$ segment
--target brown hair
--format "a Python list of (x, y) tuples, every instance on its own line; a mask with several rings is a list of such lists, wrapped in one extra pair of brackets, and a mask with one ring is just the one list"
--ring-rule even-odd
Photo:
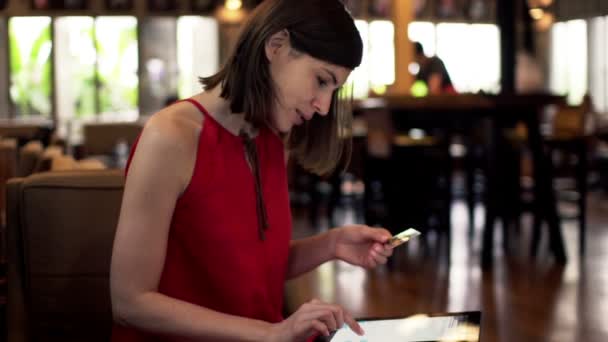
[[(230, 108), (233, 113), (245, 113), (245, 118), (254, 125), (258, 127), (269, 122), (273, 102), (276, 97), (273, 82), (270, 75), (269, 64), (265, 54), (265, 44), (272, 35), (282, 30), (288, 30), (291, 45), (294, 49), (326, 62), (352, 69), (356, 68), (361, 62), (363, 45), (353, 19), (340, 0), (265, 0), (253, 11), (241, 32), (233, 51), (220, 71), (214, 75), (200, 79), (206, 91), (221, 85), (221, 97), (230, 100)], [(348, 159), (351, 150), (350, 127), (352, 120), (352, 113), (347, 107), (349, 101), (344, 101), (344, 91), (336, 91), (333, 95), (329, 115), (322, 117), (316, 114), (311, 120), (293, 128), (288, 137), (288, 147), (291, 153), (304, 168), (319, 174), (327, 174), (335, 169), (345, 151)]]

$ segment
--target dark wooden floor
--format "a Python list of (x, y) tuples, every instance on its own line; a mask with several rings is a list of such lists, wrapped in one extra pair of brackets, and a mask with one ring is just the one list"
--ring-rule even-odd
[[(543, 241), (542, 251), (535, 260), (529, 256), (531, 217), (523, 217), (521, 232), (512, 243), (510, 252), (505, 254), (501, 246), (501, 234), (496, 234), (494, 266), (489, 272), (480, 269), (480, 227), (471, 241), (467, 238), (468, 224), (466, 206), (461, 202), (455, 202), (452, 209), (453, 235), (450, 263), (446, 262), (444, 247), (436, 247), (431, 236), (430, 248), (425, 250), (419, 242), (411, 241), (396, 254), (393, 268), (384, 267), (371, 271), (365, 271), (341, 262), (328, 263), (287, 284), (287, 305), (289, 310), (294, 310), (303, 303), (313, 298), (341, 304), (357, 317), (383, 317), (408, 316), (417, 313), (482, 310), (482, 342), (507, 341), (608, 341), (608, 206), (608, 197), (593, 192), (589, 197), (587, 254), (582, 261), (578, 256), (578, 229), (575, 222), (562, 222), (570, 262), (565, 266), (554, 265), (547, 251), (547, 241)], [(309, 224), (306, 213), (295, 211), (294, 237), (303, 237), (318, 231)], [(482, 222), (483, 208), (478, 208), (476, 214)]]

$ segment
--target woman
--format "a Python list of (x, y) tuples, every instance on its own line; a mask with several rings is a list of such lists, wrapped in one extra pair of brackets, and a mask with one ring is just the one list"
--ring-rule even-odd
[(340, 307), (315, 300), (303, 305), (286, 320), (281, 315), (284, 282), (332, 259), (339, 259), (368, 269), (385, 263), (392, 251), (383, 244), (391, 237), (387, 230), (360, 226), (340, 227), (310, 238), (291, 241), (291, 221), (287, 187), (284, 151), (288, 150), (304, 167), (319, 173), (332, 171), (346, 145), (340, 130), (348, 126), (350, 115), (338, 107), (337, 94), (351, 72), (361, 62), (362, 42), (351, 17), (339, 0), (265, 0), (251, 15), (244, 27), (232, 56), (217, 74), (201, 80), (206, 91), (161, 110), (149, 120), (130, 159), (121, 211), (114, 246), (111, 270), (112, 307), (115, 320), (113, 341), (185, 340), (208, 341), (303, 341), (317, 334), (327, 335), (345, 323), (359, 333), (363, 333), (356, 321)]

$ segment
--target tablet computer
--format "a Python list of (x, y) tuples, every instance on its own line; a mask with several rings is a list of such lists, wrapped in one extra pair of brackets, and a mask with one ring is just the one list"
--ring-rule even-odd
[(399, 318), (365, 319), (358, 320), (366, 334), (358, 337), (349, 327), (345, 326), (334, 333), (325, 341), (338, 342), (441, 342), (480, 342), (481, 311), (438, 314), (420, 314)]

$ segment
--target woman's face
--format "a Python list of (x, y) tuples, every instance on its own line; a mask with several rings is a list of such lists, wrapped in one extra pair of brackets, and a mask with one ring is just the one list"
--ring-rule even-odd
[(270, 63), (270, 73), (275, 85), (277, 99), (274, 104), (271, 119), (272, 128), (282, 133), (288, 133), (293, 126), (302, 124), (305, 120), (310, 120), (315, 114), (324, 115), (328, 114), (334, 92), (343, 85), (352, 70), (343, 67), (331, 64), (314, 58), (307, 54), (297, 52), (290, 47), (288, 36), (285, 40), (278, 39), (273, 42), (274, 37), (282, 33), (277, 33), (267, 45), (266, 53)]

